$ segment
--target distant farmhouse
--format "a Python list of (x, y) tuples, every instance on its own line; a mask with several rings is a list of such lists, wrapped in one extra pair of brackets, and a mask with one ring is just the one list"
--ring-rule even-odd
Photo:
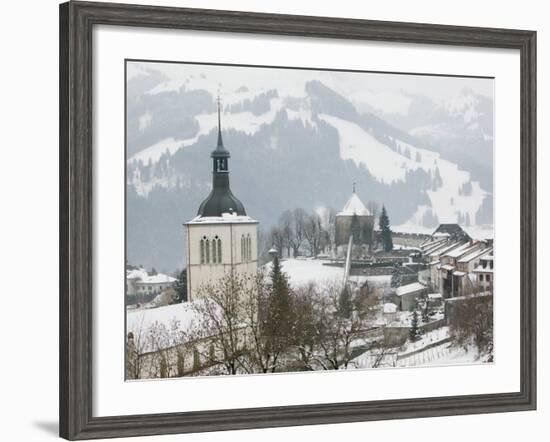
[(126, 293), (128, 296), (147, 295), (157, 295), (161, 293), (172, 286), (177, 279), (163, 273), (151, 272), (147, 272), (144, 268), (140, 267), (127, 266), (126, 273)]

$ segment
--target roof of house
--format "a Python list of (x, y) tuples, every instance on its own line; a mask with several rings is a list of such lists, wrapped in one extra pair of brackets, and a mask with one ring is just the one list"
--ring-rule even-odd
[(449, 224), (440, 224), (437, 229), (433, 232), (432, 236), (439, 236), (442, 234), (447, 235), (454, 238), (461, 238), (470, 239), (469, 235), (461, 228), (459, 224), (453, 223)]
[(471, 261), (481, 257), (487, 253), (488, 251), (492, 250), (492, 248), (488, 249), (486, 248), (482, 248), (480, 249), (476, 249), (466, 254), (460, 258), (458, 262), (461, 263), (467, 263)]
[(419, 282), (415, 282), (413, 283), (401, 286), (396, 289), (396, 292), (397, 296), (401, 296), (419, 291), (426, 289), (426, 286), (422, 284)]
[(127, 270), (126, 273), (126, 278), (130, 280), (136, 280), (136, 284), (141, 284), (146, 283), (150, 284), (161, 283), (170, 283), (176, 281), (176, 278), (170, 276), (162, 273), (150, 274), (143, 268), (135, 268), (137, 269)]
[(167, 283), (171, 283), (176, 281), (176, 278), (170, 276), (165, 274), (159, 273), (158, 273), (154, 275), (148, 275), (145, 277), (137, 281), (137, 284), (150, 284)]
[(440, 256), (458, 247), (463, 246), (461, 245), (465, 243), (450, 241), (448, 241), (440, 247), (432, 251), (429, 255), (432, 256)]
[(472, 244), (468, 243), (466, 243), (461, 246), (454, 249), (444, 254), (447, 256), (453, 258), (458, 258), (471, 251), (476, 250), (480, 247), (479, 243)]

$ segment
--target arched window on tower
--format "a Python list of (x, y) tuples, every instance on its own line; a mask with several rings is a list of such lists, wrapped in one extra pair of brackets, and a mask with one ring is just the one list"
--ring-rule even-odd
[(247, 253), (248, 261), (251, 261), (252, 259), (252, 247), (250, 234), (248, 234), (247, 237)]
[(207, 239), (205, 239), (205, 263), (210, 263), (210, 241)]
[(203, 264), (205, 263), (205, 245), (206, 237), (203, 237), (200, 241), (200, 263)]
[(220, 238), (218, 238), (216, 239), (217, 245), (217, 249), (218, 257), (217, 262), (221, 264), (222, 262), (222, 243)]
[(217, 241), (218, 240), (214, 239), (212, 241), (212, 261), (215, 265), (217, 262)]
[(245, 241), (245, 236), (243, 235), (245, 234), (241, 235), (241, 260), (242, 262), (246, 261)]

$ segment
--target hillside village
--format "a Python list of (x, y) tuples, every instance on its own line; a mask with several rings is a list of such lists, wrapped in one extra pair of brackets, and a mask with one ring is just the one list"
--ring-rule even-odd
[(258, 236), (258, 221), (248, 215), (244, 206), (232, 193), (229, 186), (229, 151), (224, 147), (218, 106), (218, 142), (212, 153), (212, 191), (200, 205), (196, 216), (185, 224), (188, 268), (172, 276), (128, 264), (126, 272), (127, 338), (127, 379), (163, 377), (429, 365), (493, 362), (492, 307), (494, 263), (492, 238), (473, 238), (458, 224), (440, 224), (431, 234), (393, 231), (387, 209), (373, 202), (363, 203), (354, 183), (352, 193), (337, 213), (308, 213), (301, 209), (286, 210), (264, 238)]

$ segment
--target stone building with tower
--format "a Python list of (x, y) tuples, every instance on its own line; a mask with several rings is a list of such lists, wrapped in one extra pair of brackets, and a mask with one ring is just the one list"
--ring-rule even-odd
[(341, 211), (336, 214), (335, 221), (335, 243), (336, 247), (347, 245), (352, 234), (353, 236), (353, 245), (371, 245), (373, 237), (374, 217), (363, 203), (357, 194), (354, 183), (353, 192)]
[(221, 128), (220, 108), (218, 102), (218, 134), (217, 147), (211, 152), (212, 164), (212, 190), (199, 207), (196, 217), (185, 224), (187, 232), (187, 280), (189, 301), (200, 299), (200, 288), (206, 284), (214, 284), (228, 273), (234, 273), (254, 275), (257, 271), (258, 259), (257, 247), (258, 235), (258, 222), (247, 215), (244, 205), (231, 192), (229, 181), (229, 164), (230, 152), (224, 147)]

